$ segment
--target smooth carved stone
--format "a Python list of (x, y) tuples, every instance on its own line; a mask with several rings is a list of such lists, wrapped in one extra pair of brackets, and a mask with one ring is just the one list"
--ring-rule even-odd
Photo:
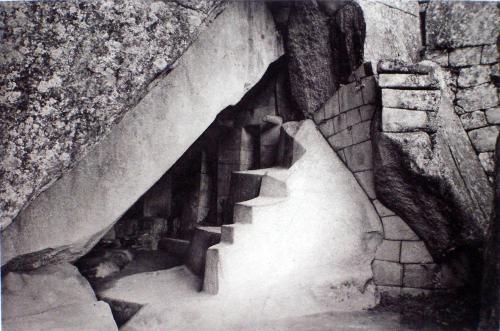
[(470, 130), (486, 126), (488, 125), (485, 115), (483, 111), (475, 111), (473, 112), (464, 114), (460, 116), (461, 121), (465, 130)]
[(376, 285), (402, 286), (402, 275), (403, 269), (401, 264), (393, 262), (386, 261), (374, 260), (372, 264), (373, 272), (373, 278)]
[(382, 102), (384, 107), (420, 110), (428, 110), (430, 111), (438, 109), (440, 97), (440, 91), (412, 90), (383, 89), (382, 89)]
[(392, 216), (396, 214), (391, 210), (385, 206), (378, 200), (374, 200), (373, 202), (376, 209), (380, 217), (388, 216)]
[(371, 200), (376, 198), (376, 196), (373, 179), (373, 172), (372, 170), (368, 170), (366, 171), (358, 172), (354, 173), (354, 175), (358, 182)]
[(382, 110), (382, 132), (406, 132), (426, 129), (428, 126), (427, 112), (423, 111), (410, 110), (404, 109), (390, 108), (384, 107)]
[(492, 84), (488, 84), (486, 85), (482, 85), (470, 88), (462, 89), (459, 90), (456, 95), (456, 104), (462, 108), (467, 112), (471, 112), (477, 110), (485, 109), (494, 107), (498, 105), (498, 95), (495, 86)]
[(469, 87), (478, 85), (486, 83), (491, 81), (490, 76), (491, 69), (490, 66), (471, 66), (473, 67), (464, 68), (460, 70), (458, 80), (458, 87)]
[(475, 151), (453, 107), (453, 95), (447, 86), (441, 69), (436, 65), (434, 74), (440, 83), (441, 98), (430, 124), (438, 130), (431, 137), (424, 132), (390, 133), (381, 132), (381, 123), (374, 123), (375, 132), (372, 138), (374, 149), (374, 176), (377, 198), (404, 219), (427, 246), (435, 261), (448, 257), (449, 252), (468, 245), (472, 245), (484, 239), (492, 208), (492, 190), (487, 177), (478, 159)]
[(384, 240), (378, 247), (376, 252), (375, 259), (395, 262), (399, 262), (400, 255), (401, 241)]
[(474, 147), (478, 152), (486, 152), (495, 150), (495, 145), (499, 130), (496, 126), (489, 126), (473, 130), (469, 132), (469, 136)]
[(326, 16), (322, 12), (315, 1), (302, 1), (293, 3), (288, 22), (288, 31), (286, 39), (287, 54), (289, 58), (288, 67), (292, 95), (299, 109), (307, 116), (316, 112), (333, 94), (338, 83), (334, 75), (331, 45), (329, 37), (330, 34)]
[(432, 263), (433, 261), (432, 257), (429, 253), (423, 241), (403, 241), (401, 248), (401, 263)]
[(451, 2), (442, 2), (437, 1), (430, 2), (427, 8), (425, 21), (426, 43), (428, 47), (435, 48), (455, 48), (467, 46), (472, 46), (488, 44), (495, 44), (497, 37), (497, 26), (499, 19), (498, 15), (497, 4), (493, 2), (467, 2), (463, 1)]
[(438, 87), (437, 81), (429, 75), (405, 74), (379, 74), (379, 83), (380, 87), (385, 88), (403, 88), (428, 89), (437, 89)]
[(418, 240), (419, 238), (407, 224), (398, 216), (388, 216), (382, 218), (384, 229), (385, 238), (392, 240)]

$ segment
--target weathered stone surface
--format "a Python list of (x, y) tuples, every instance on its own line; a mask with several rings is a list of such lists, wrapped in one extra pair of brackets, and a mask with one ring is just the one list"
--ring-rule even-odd
[(372, 146), (371, 141), (367, 141), (362, 143), (348, 147), (344, 151), (347, 160), (347, 164), (350, 170), (354, 172), (359, 171), (369, 170), (373, 168), (372, 155)]
[(354, 173), (355, 176), (359, 183), (370, 199), (374, 199), (377, 197), (376, 196), (373, 179), (373, 172), (372, 170), (368, 170), (366, 171), (358, 172)]
[[(357, 0), (363, 11), (366, 24), (366, 35), (364, 47), (364, 61), (376, 63), (382, 59), (393, 59), (397, 58), (406, 62), (417, 62), (421, 42), (419, 11), (418, 2), (408, 2), (405, 6), (404, 11), (395, 6), (384, 3), (366, 0)], [(399, 6), (405, 2), (398, 2)]]
[(293, 3), (288, 22), (288, 32), (286, 38), (287, 53), (289, 57), (288, 68), (292, 95), (298, 107), (306, 116), (315, 112), (334, 94), (337, 82), (333, 75), (332, 50), (329, 37), (329, 30), (327, 19), (315, 1), (300, 1)]
[(430, 60), (438, 64), (443, 67), (447, 67), (449, 64), (449, 55), (448, 50), (433, 50), (425, 49), (425, 52), (424, 57), (426, 60)]
[(497, 140), (495, 149), (496, 157), (495, 184), (495, 209), (492, 215), (492, 221), (488, 230), (484, 257), (483, 268), (482, 291), (480, 319), (478, 330), (482, 331), (497, 330), (500, 326), (500, 285), (499, 287), (500, 274), (500, 207), (500, 136)]
[(330, 34), (332, 49), (332, 54), (334, 61), (333, 68), (336, 76), (340, 82), (345, 83), (349, 81), (349, 77), (352, 72), (361, 65), (363, 61), (365, 37), (366, 33), (366, 26), (365, 21), (361, 7), (355, 2), (348, 2), (337, 10), (334, 15), (330, 20)]
[(388, 261), (399, 262), (400, 256), (401, 241), (384, 240), (378, 247), (376, 252), (375, 259)]
[(237, 103), (248, 89), (260, 79), (270, 64), (283, 53), (272, 17), (264, 3), (256, 2), (234, 2), (221, 13), (178, 60), (176, 68), (167, 75), (160, 77), (150, 89), (148, 93), (122, 120), (101, 143), (96, 146), (78, 165), (54, 184), (18, 215), (14, 223), (2, 233), (2, 264), (11, 263), (8, 267), (17, 269), (32, 268), (52, 261), (73, 260), (86, 253), (128, 208), (161, 177), (212, 122), (217, 114), (226, 107)]
[(359, 109), (362, 121), (369, 120), (371, 120), (372, 119), (376, 109), (374, 105), (364, 105), (359, 108)]
[(407, 224), (398, 216), (388, 216), (382, 218), (382, 222), (384, 227), (384, 234), (386, 239), (395, 240), (418, 240), (419, 238)]
[(428, 127), (427, 112), (423, 111), (412, 110), (393, 108), (384, 107), (382, 110), (382, 131), (387, 132), (406, 132), (418, 130), (423, 130)]
[(403, 269), (401, 264), (393, 262), (386, 261), (374, 260), (372, 264), (374, 281), (376, 285), (402, 286), (402, 275)]
[(412, 74), (416, 75), (417, 74), (424, 75), (428, 74), (432, 72), (432, 67), (428, 65), (420, 63), (416, 63), (406, 62), (400, 59), (390, 60), (384, 59), (377, 63), (377, 72), (380, 74), (388, 73), (395, 74)]
[(481, 57), (481, 64), (492, 64), (498, 62), (498, 56), (497, 45), (493, 44), (491, 45), (487, 45), (483, 46)]
[(464, 68), (460, 69), (458, 80), (458, 87), (469, 87), (478, 85), (486, 83), (490, 81), (490, 73), (491, 69), (490, 66), (471, 66), (473, 67)]
[(96, 298), (94, 293), (88, 282), (79, 272), (76, 267), (66, 263), (56, 265), (50, 265), (28, 273), (8, 273), (2, 280), (2, 319), (10, 319), (39, 314), (45, 311), (72, 304), (84, 302), (95, 302)]
[(362, 94), (362, 90), (358, 83), (354, 82), (340, 87), (337, 93), (339, 94), (339, 108), (341, 113), (345, 112), (358, 107), (364, 104), (364, 102)]
[(432, 263), (433, 260), (428, 251), (423, 241), (403, 241), (401, 248), (401, 258), (400, 263)]
[(483, 111), (475, 111), (473, 112), (467, 113), (460, 116), (460, 119), (465, 130), (469, 130), (478, 128), (483, 127), (488, 125), (485, 115)]
[(461, 48), (453, 50), (449, 53), (449, 65), (453, 67), (460, 67), (472, 65), (476, 65), (480, 64), (481, 52), (481, 47), (470, 47), (466, 48)]
[(351, 128), (353, 140), (353, 144), (357, 144), (366, 141), (370, 139), (371, 121), (366, 121), (356, 124)]
[(65, 1), (1, 3), (0, 19), (3, 23), (1, 48), (2, 78), (0, 85), (0, 145), (2, 149), (0, 160), (1, 175), (0, 186), (0, 228), (7, 226), (23, 207), (83, 158), (147, 92), (146, 86), (159, 74), (171, 70), (173, 64), (204, 28), (204, 22), (219, 11), (218, 0), (203, 0), (198, 3), (203, 10), (191, 9), (173, 2), (125, 0), (120, 2), (106, 1), (81, 3)]
[[(426, 244), (435, 261), (443, 258), (451, 251), (465, 245), (472, 245), (484, 239), (485, 231), (488, 224), (492, 206), (492, 190), (469, 139), (453, 109), (452, 96), (440, 68), (436, 66), (436, 77), (440, 83), (440, 92), (441, 96), (438, 110), (432, 124), (437, 130), (431, 137), (423, 132), (407, 133), (389, 133), (375, 132), (373, 137), (376, 197), (403, 218)], [(380, 130), (380, 123), (374, 126)]]
[(493, 124), (500, 124), (500, 107), (494, 107), (496, 108), (491, 108), (486, 110), (485, 113), (488, 123)]
[(413, 90), (382, 89), (382, 102), (384, 107), (397, 108), (420, 110), (435, 110), (439, 107), (440, 93), (437, 91)]
[(434, 89), (438, 88), (437, 81), (429, 75), (409, 74), (379, 74), (379, 86), (382, 88), (405, 88), (412, 87), (410, 88), (429, 89)]
[(404, 266), (403, 285), (404, 287), (426, 289), (448, 289), (456, 287), (463, 286), (464, 275), (458, 274), (449, 266), (445, 264), (441, 265), (431, 264), (408, 264)]
[(478, 157), (485, 171), (488, 175), (493, 175), (495, 170), (495, 159), (494, 152), (485, 152), (483, 153), (479, 153)]
[(469, 88), (461, 89), (457, 92), (456, 97), (456, 104), (462, 108), (466, 112), (494, 107), (498, 105), (498, 95), (495, 86), (492, 84), (487, 84)]
[(344, 130), (340, 132), (335, 134), (329, 138), (328, 137), (328, 141), (333, 148), (337, 151), (338, 150), (352, 145), (352, 137), (351, 130)]
[(496, 2), (469, 2), (463, 1), (451, 2), (431, 1), (427, 7), (425, 23), (426, 41), (427, 46), (433, 48), (453, 48), (489, 44), (495, 44), (497, 37), (497, 25), (499, 20)]
[(486, 152), (495, 150), (495, 145), (498, 134), (498, 128), (495, 126), (489, 126), (473, 130), (468, 133), (471, 141), (475, 149), (479, 152)]

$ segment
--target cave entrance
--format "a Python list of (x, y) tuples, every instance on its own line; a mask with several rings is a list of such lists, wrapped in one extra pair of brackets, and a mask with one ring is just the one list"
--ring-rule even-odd
[(203, 245), (211, 246), (220, 240), (220, 225), (232, 223), (232, 209), (234, 202), (231, 182), (232, 172), (272, 167), (276, 164), (281, 126), (282, 122), (301, 120), (304, 116), (296, 111), (290, 100), (285, 60), (281, 59), (271, 65), (263, 77), (242, 99), (239, 103), (223, 110), (206, 130), (162, 177), (130, 207), (91, 251), (77, 262), (79, 269), (97, 290), (111, 280), (135, 273), (165, 269), (185, 263), (189, 266), (190, 261), (185, 261), (185, 256), (190, 244), (201, 230)]

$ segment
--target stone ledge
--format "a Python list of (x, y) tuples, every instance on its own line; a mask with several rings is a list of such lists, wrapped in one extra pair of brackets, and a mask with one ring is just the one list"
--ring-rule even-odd
[(416, 131), (425, 130), (429, 127), (428, 122), (428, 117), (427, 112), (423, 111), (384, 107), (382, 110), (382, 132), (411, 132)]

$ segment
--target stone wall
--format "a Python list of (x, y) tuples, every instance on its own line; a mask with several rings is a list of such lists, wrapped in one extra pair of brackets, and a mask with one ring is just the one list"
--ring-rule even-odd
[(175, 62), (193, 42), (208, 21), (221, 11), (220, 0), (203, 0), (192, 6), (184, 6), (181, 1), (174, 2), (129, 0), (117, 1), (108, 0), (93, 2), (59, 1), (29, 2), (1, 2), (0, 11), (0, 134), (0, 229), (5, 228), (23, 207), (82, 159), (146, 93), (148, 84), (159, 75), (172, 69)]
[(484, 169), (492, 182), (495, 168), (494, 153), (496, 139), (500, 122), (500, 111), (498, 95), (499, 72), (497, 42), (499, 14), (496, 3), (474, 2), (443, 2), (433, 1), (421, 3), (421, 11), (424, 19), (425, 47), (424, 57), (437, 63), (448, 73), (448, 83), (454, 94), (454, 108), (464, 127)]
[(435, 290), (447, 289), (463, 285), (448, 266), (435, 263), (425, 244), (406, 223), (402, 218), (382, 204), (377, 198), (374, 183), (374, 171), (372, 147), (372, 122), (375, 116), (380, 116), (380, 96), (379, 79), (385, 79), (381, 76), (374, 75), (375, 69), (371, 63), (365, 63), (352, 73), (348, 85), (342, 85), (339, 89), (313, 117), (320, 131), (347, 166), (372, 202), (383, 224), (384, 238), (381, 244), (378, 248), (372, 265), (374, 280), (380, 292), (394, 297), (402, 294), (417, 295), (422, 293), (427, 294)]

